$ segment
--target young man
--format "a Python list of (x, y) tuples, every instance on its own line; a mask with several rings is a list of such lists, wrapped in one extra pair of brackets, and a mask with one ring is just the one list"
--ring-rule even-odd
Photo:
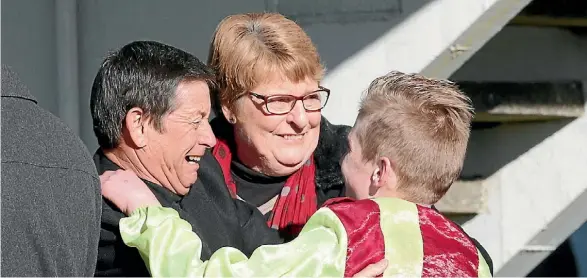
[(102, 177), (103, 194), (130, 216), (120, 222), (121, 233), (126, 244), (137, 248), (154, 276), (352, 276), (367, 265), (386, 259), (390, 263), (383, 276), (417, 276), (434, 277), (491, 276), (489, 266), (471, 238), (459, 227), (430, 207), (440, 199), (459, 176), (463, 165), (472, 117), (471, 101), (451, 82), (426, 78), (420, 75), (392, 72), (373, 81), (362, 102), (357, 120), (348, 137), (349, 152), (342, 161), (342, 169), (346, 182), (349, 198), (332, 200), (312, 216), (296, 240), (282, 245), (268, 245), (258, 248), (249, 258), (234, 248), (221, 248), (206, 263), (200, 260), (201, 241), (188, 224), (171, 209), (160, 207), (156, 199), (144, 193), (144, 186), (127, 172), (108, 173)]

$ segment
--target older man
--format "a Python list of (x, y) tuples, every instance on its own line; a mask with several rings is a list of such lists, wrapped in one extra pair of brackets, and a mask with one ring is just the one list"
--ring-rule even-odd
[[(232, 246), (250, 255), (252, 251), (262, 244), (272, 244), (282, 242), (276, 232), (268, 228), (257, 209), (231, 198), (224, 182), (220, 167), (208, 151), (216, 142), (208, 121), (210, 110), (209, 86), (214, 78), (212, 72), (195, 57), (177, 48), (151, 41), (137, 41), (127, 45), (105, 58), (94, 80), (91, 98), (91, 109), (94, 128), (100, 147), (94, 156), (94, 160), (100, 174), (106, 171), (119, 169), (132, 170), (145, 182), (163, 205), (178, 210), (182, 218), (190, 222), (204, 243), (202, 257), (206, 259), (216, 250), (224, 246)], [(120, 237), (118, 223), (123, 214), (109, 202), (104, 201), (102, 213), (102, 224), (96, 276), (150, 276), (137, 251), (124, 245)]]

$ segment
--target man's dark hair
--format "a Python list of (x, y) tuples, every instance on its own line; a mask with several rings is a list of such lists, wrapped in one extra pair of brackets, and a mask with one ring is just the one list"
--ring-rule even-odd
[(163, 131), (162, 117), (173, 109), (176, 95), (176, 90), (180, 82), (187, 81), (201, 80), (207, 83), (209, 87), (213, 87), (214, 81), (214, 74), (212, 70), (191, 54), (177, 48), (154, 41), (135, 41), (108, 55), (104, 60), (94, 80), (92, 88), (90, 104), (93, 122), (93, 128), (99, 144), (103, 148), (109, 149), (117, 146), (121, 137), (123, 121), (128, 111), (134, 107), (141, 108), (147, 116), (151, 117), (151, 123), (159, 131)]

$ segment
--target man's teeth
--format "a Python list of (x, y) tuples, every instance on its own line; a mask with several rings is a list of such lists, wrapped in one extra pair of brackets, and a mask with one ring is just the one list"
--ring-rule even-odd
[(195, 164), (199, 162), (201, 158), (197, 156), (187, 156), (186, 159), (190, 164)]

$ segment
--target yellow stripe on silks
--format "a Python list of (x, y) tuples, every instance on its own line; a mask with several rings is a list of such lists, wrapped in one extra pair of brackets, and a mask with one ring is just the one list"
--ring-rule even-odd
[(385, 250), (385, 257), (389, 263), (388, 267), (384, 273), (384, 276), (421, 277), (423, 264), (423, 242), (420, 228), (418, 210), (415, 204), (400, 199), (390, 198), (378, 198), (373, 199), (380, 207), (381, 228), (384, 236)]
[(492, 277), (489, 267), (483, 256), (479, 250), (477, 250), (478, 252), (479, 263), (478, 268), (478, 277)]

